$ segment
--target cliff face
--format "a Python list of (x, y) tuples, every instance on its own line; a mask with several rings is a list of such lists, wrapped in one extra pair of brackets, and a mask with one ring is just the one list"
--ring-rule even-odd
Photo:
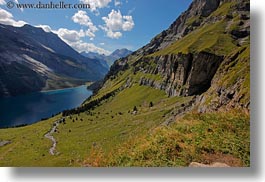
[(250, 108), (250, 56), (249, 58), (250, 52), (250, 47), (246, 47), (233, 52), (225, 58), (214, 76), (212, 81), (211, 86), (208, 91), (204, 93), (197, 98), (198, 108), (198, 112), (206, 112), (218, 110), (229, 110), (233, 108), (239, 108), (249, 112)]
[(204, 52), (196, 54), (187, 54), (169, 55), (152, 58), (148, 60), (148, 59), (140, 60), (146, 62), (150, 61), (157, 66), (153, 70), (151, 66), (143, 67), (135, 67), (144, 73), (155, 74), (159, 74), (163, 77), (162, 81), (157, 81), (143, 77), (140, 80), (140, 85), (147, 85), (159, 89), (163, 90), (170, 96), (186, 96), (197, 95), (202, 93), (206, 91), (211, 85), (211, 81), (223, 59), (222, 57), (211, 54)]

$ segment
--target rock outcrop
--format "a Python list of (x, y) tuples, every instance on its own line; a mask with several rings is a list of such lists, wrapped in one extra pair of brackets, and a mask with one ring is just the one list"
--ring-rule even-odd
[(11, 141), (0, 141), (0, 147), (7, 145), (11, 143)]
[(250, 109), (250, 67), (249, 48), (244, 48), (239, 51), (232, 54), (226, 57), (215, 74), (211, 83), (211, 88), (206, 92), (201, 95), (197, 98), (198, 110), (200, 112), (208, 112), (220, 110), (229, 110), (235, 108), (240, 109), (244, 109), (248, 113)]
[(160, 76), (164, 79), (157, 81), (143, 77), (140, 80), (140, 85), (147, 85), (159, 89), (164, 90), (170, 96), (187, 96), (198, 95), (206, 91), (211, 85), (211, 81), (223, 59), (223, 57), (204, 52), (201, 52), (197, 54), (187, 54), (169, 55), (152, 58), (148, 58), (138, 61), (140, 62), (148, 62), (156, 65), (156, 67), (148, 66), (142, 67), (140, 63), (138, 68), (136, 65), (136, 69), (144, 73), (157, 74), (162, 75)]

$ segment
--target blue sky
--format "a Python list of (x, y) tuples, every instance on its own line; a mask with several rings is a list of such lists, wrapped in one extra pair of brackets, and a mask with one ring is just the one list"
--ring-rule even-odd
[[(186, 10), (191, 2), (191, 0), (81, 0), (65, 1), (73, 4), (78, 3), (87, 3), (91, 5), (91, 9), (63, 9), (54, 9), (50, 10), (44, 9), (20, 9), (14, 8), (10, 9), (6, 7), (9, 0), (0, 0), (0, 23), (9, 24), (16, 26), (22, 26), (25, 22), (32, 25), (44, 27), (46, 31), (52, 31), (57, 34), (66, 42), (79, 52), (84, 51), (88, 52), (88, 51), (108, 54), (109, 53), (119, 48), (127, 48), (131, 50), (136, 50), (149, 42), (152, 38), (163, 30), (167, 29), (170, 25), (182, 12)], [(36, 0), (16, 0), (12, 2), (27, 3), (36, 3)], [(42, 0), (41, 3), (47, 3), (51, 0)], [(52, 0), (52, 2), (56, 3), (60, 2), (60, 0)]]

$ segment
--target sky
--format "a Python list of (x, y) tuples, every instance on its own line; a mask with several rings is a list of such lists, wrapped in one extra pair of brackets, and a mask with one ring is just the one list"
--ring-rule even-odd
[[(168, 28), (176, 19), (180, 14), (186, 10), (191, 2), (191, 0), (70, 0), (64, 0), (65, 3), (78, 4), (89, 4), (90, 8), (84, 8), (78, 9), (74, 8), (64, 9), (48, 9), (26, 8), (18, 8), (15, 4), (38, 4), (39, 1), (33, 0), (0, 0), (0, 23), (16, 26), (22, 26), (25, 24), (43, 28), (47, 32), (52, 32), (58, 34), (60, 38), (72, 47), (79, 52), (94, 52), (107, 55), (117, 49), (125, 48), (134, 51), (149, 43), (151, 39), (162, 31)], [(63, 0), (40, 0), (43, 5), (51, 2), (55, 4)]]

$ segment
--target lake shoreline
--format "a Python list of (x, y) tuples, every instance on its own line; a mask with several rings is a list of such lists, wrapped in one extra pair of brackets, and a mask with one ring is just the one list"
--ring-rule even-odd
[[(71, 87), (60, 88), (56, 89), (51, 89), (45, 90), (47, 89), (43, 90), (37, 92), (45, 92), (43, 93), (53, 91), (58, 91), (63, 90), (76, 88), (84, 86), (89, 86), (95, 82), (85, 82), (87, 83), (83, 84)], [(90, 90), (89, 88), (88, 90)]]
[(79, 106), (88, 98), (93, 94), (92, 90), (87, 89), (87, 85), (79, 85), (81, 86), (75, 87), (55, 90), (45, 91), (36, 92), (24, 95), (17, 96), (5, 98), (0, 98), (0, 128), (7, 128), (20, 127), (31, 124), (36, 123), (56, 115), (67, 109), (71, 109), (75, 108)]
[[(88, 81), (86, 82), (85, 83), (74, 86), (68, 87), (64, 87), (56, 89), (44, 89), (37, 91), (30, 92), (22, 94), (12, 95), (4, 96), (0, 96), (0, 100), (2, 99), (14, 97), (24, 96), (30, 94), (39, 93), (43, 93), (57, 91), (69, 89), (72, 89), (84, 86), (87, 86), (88, 87), (94, 83), (96, 82), (90, 82)], [(87, 90), (91, 90), (91, 91), (93, 90), (89, 89)]]
[(84, 84), (82, 85), (71, 87), (62, 88), (58, 89), (45, 90), (37, 91), (43, 93), (58, 91), (64, 90), (68, 90), (78, 88), (83, 86), (87, 86)]

